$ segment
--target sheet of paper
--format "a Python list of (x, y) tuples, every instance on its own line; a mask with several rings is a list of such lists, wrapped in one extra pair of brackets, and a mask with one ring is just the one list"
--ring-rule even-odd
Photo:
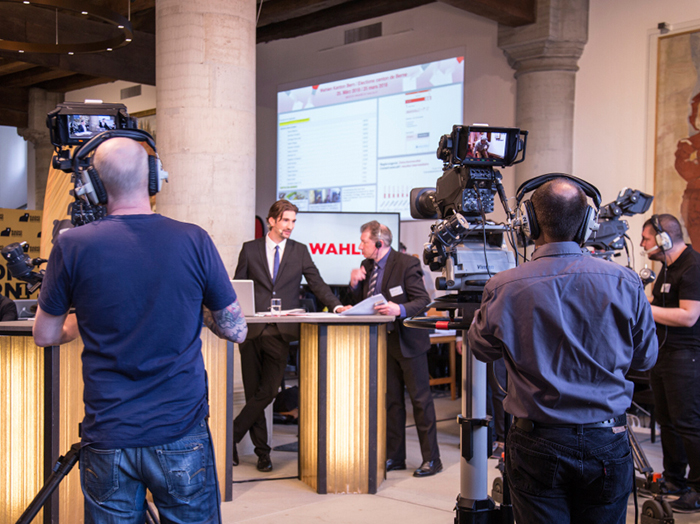
[(374, 309), (375, 304), (380, 303), (385, 303), (387, 302), (385, 298), (382, 294), (378, 294), (367, 298), (350, 309), (340, 313), (340, 315), (349, 316), (368, 315), (372, 315), (377, 314)]

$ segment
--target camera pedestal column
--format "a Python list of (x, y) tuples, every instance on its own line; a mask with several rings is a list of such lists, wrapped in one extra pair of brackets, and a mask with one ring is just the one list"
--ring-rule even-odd
[[(487, 462), (488, 456), (488, 420), (486, 416), (486, 393), (487, 389), (486, 364), (476, 360), (464, 342), (462, 364), (463, 380), (462, 415), (459, 419), (460, 425), (460, 492), (457, 498), (455, 524), (513, 524), (512, 507), (504, 504), (497, 508), (495, 502), (488, 494)], [(467, 331), (462, 331), (463, 341), (467, 341)]]

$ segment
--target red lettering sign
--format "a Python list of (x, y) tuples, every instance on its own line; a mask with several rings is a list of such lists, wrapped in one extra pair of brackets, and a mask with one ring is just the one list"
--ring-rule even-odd
[(352, 254), (354, 255), (358, 255), (362, 254), (361, 251), (357, 251), (356, 249), (356, 245), (354, 243), (352, 246)]
[(339, 253), (340, 254), (350, 254), (350, 244), (340, 244)]
[(311, 250), (311, 254), (324, 254), (324, 252), (326, 244), (310, 243), (309, 245)]
[(326, 254), (338, 254), (336, 246), (333, 244), (329, 244)]

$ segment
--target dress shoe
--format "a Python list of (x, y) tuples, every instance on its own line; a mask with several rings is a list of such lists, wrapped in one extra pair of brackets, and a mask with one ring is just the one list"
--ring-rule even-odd
[(389, 458), (386, 462), (386, 471), (402, 470), (406, 470), (406, 466), (405, 461), (395, 461)]
[(237, 447), (235, 441), (234, 441), (233, 445), (232, 458), (232, 462), (233, 466), (238, 466), (239, 464), (239, 457), (237, 451)]
[(257, 469), (262, 472), (268, 472), (272, 471), (273, 467), (270, 458), (269, 454), (265, 455), (259, 456), (257, 464)]
[(431, 476), (436, 474), (442, 471), (443, 467), (440, 458), (432, 461), (424, 461), (418, 469), (414, 471), (413, 476), (416, 477), (422, 477)]

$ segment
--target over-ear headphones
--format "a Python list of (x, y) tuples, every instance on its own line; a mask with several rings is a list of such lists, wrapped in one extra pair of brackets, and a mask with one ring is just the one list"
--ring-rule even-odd
[(516, 205), (518, 209), (519, 223), (516, 227), (522, 233), (533, 240), (539, 238), (541, 231), (532, 202), (528, 199), (523, 201), (525, 194), (533, 191), (551, 180), (558, 178), (564, 178), (573, 182), (593, 201), (595, 208), (588, 205), (582, 221), (573, 239), (578, 245), (583, 245), (594, 231), (598, 230), (599, 226), (597, 220), (601, 202), (601, 195), (597, 188), (591, 184), (577, 177), (561, 173), (550, 173), (528, 180), (519, 187), (516, 193)]
[(381, 249), (384, 244), (384, 238), (383, 240), (382, 230), (381, 226), (377, 229), (375, 247), (377, 249)]
[(149, 168), (148, 179), (148, 193), (150, 197), (161, 191), (163, 180), (168, 181), (168, 173), (163, 170), (157, 151), (153, 137), (146, 131), (137, 129), (118, 129), (116, 130), (109, 130), (96, 135), (75, 152), (72, 160), (74, 173), (81, 178), (80, 188), (76, 188), (77, 196), (86, 195), (91, 203), (105, 205), (107, 201), (107, 193), (92, 160), (94, 156), (89, 156), (101, 143), (113, 138), (123, 137), (146, 143), (153, 149), (155, 155), (148, 155), (148, 164)]
[(666, 251), (670, 250), (673, 246), (673, 242), (670, 236), (663, 228), (660, 222), (659, 215), (653, 214), (650, 220), (652, 226), (656, 233), (655, 238), (656, 244), (661, 250)]

